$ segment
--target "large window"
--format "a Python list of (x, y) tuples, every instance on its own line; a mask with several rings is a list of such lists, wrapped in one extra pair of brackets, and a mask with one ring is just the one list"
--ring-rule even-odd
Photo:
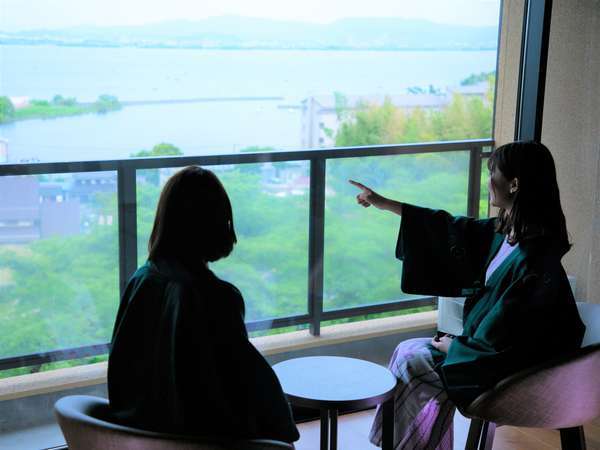
[[(221, 178), (232, 199), (239, 243), (231, 257), (212, 266), (217, 274), (239, 286), (246, 300), (249, 328), (262, 332), (290, 326), (309, 327), (316, 334), (321, 322), (391, 311), (381, 304), (395, 303), (396, 312), (422, 303), (400, 291), (401, 264), (392, 257), (399, 221), (393, 216), (357, 207), (348, 178), (356, 179), (392, 197), (461, 214), (486, 212), (486, 191), (477, 184), (480, 154), (491, 143), (497, 49), (499, 0), (346, 3), (336, 0), (324, 2), (221, 2), (220, 6), (182, 0), (169, 3), (128, 0), (29, 2), (27, 9), (18, 0), (4, 0), (0, 17), (0, 164), (0, 348), (0, 377), (3, 359), (10, 368), (49, 361), (105, 353), (123, 284), (136, 266), (146, 261), (146, 246), (161, 186), (176, 168), (189, 164), (208, 164)], [(18, 363), (13, 357), (32, 356)]]

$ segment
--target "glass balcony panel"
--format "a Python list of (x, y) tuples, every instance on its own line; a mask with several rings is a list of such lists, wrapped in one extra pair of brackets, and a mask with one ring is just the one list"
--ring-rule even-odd
[(401, 292), (400, 285), (402, 262), (395, 259), (395, 249), (400, 221), (398, 216), (372, 207), (364, 208), (357, 204), (355, 196), (361, 191), (348, 183), (348, 179), (357, 180), (385, 196), (405, 202), (433, 208), (444, 209), (453, 214), (466, 215), (469, 154), (466, 150), (446, 153), (357, 158), (329, 160), (327, 164), (326, 212), (325, 223), (324, 300), (324, 309), (329, 310), (404, 299), (411, 297)]
[[(211, 265), (211, 269), (220, 277), (236, 285), (246, 300), (246, 321), (261, 320), (307, 313), (307, 300), (309, 193), (309, 166), (307, 161), (275, 163), (245, 164), (230, 166), (211, 166), (206, 168), (214, 171), (223, 183), (231, 199), (238, 242), (230, 256)], [(178, 169), (137, 170), (138, 263), (143, 264), (147, 257), (147, 245), (161, 188), (168, 177)]]
[(109, 342), (119, 300), (119, 268), (117, 201), (117, 172), (86, 172), (32, 176), (0, 176), (0, 324), (0, 358), (4, 358)]

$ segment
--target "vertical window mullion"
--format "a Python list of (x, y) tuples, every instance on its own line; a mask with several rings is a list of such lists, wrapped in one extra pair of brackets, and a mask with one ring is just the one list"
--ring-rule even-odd
[(133, 167), (118, 167), (118, 209), (119, 231), (119, 270), (120, 292), (122, 295), (128, 280), (135, 271), (137, 267), (137, 216), (136, 193), (136, 169)]
[(470, 217), (479, 218), (479, 208), (481, 189), (481, 163), (482, 159), (481, 155), (482, 147), (474, 147), (470, 149), (468, 181), (467, 208), (467, 215)]
[(316, 158), (310, 160), (310, 177), (309, 230), (308, 297), (308, 311), (311, 319), (310, 324), (310, 333), (315, 336), (320, 335), (320, 326), (323, 309), (323, 272), (324, 238), (325, 194), (326, 172), (326, 162), (325, 158)]
[(523, 28), (520, 67), (515, 125), (515, 140), (541, 140), (544, 98), (547, 62), (552, 9), (552, 0), (526, 0), (524, 6)]

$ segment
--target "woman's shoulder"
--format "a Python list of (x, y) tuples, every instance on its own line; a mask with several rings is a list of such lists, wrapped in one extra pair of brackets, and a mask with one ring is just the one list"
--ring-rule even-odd
[(219, 277), (211, 270), (207, 267), (201, 267), (192, 272), (185, 270), (179, 270), (171, 271), (167, 277), (168, 291), (177, 291), (183, 296), (196, 299), (201, 299), (203, 303), (208, 301), (208, 306), (220, 308), (224, 307), (228, 309), (232, 306), (236, 310), (240, 310), (244, 313), (244, 303), (242, 295), (239, 289), (233, 284)]
[(557, 244), (548, 238), (541, 238), (528, 239), (518, 243), (524, 264), (530, 268), (551, 267), (557, 267), (562, 266), (561, 261), (563, 256)]
[(142, 284), (164, 285), (169, 282), (167, 278), (162, 274), (152, 262), (148, 261), (138, 268), (131, 277), (129, 281), (129, 285), (138, 286)]
[(167, 260), (160, 260), (156, 261), (149, 261), (138, 269), (132, 278), (132, 281), (154, 284), (164, 292), (184, 298), (210, 300), (210, 303), (223, 304), (234, 304), (236, 309), (244, 309), (243, 297), (239, 289), (233, 284), (220, 278), (216, 274), (206, 267), (200, 267), (192, 271), (175, 261)]
[(217, 281), (217, 283), (222, 291), (228, 295), (232, 296), (233, 297), (241, 299), (242, 297), (241, 291), (233, 284), (227, 281), (220, 278), (213, 274), (213, 275)]
[(517, 260), (515, 271), (527, 284), (532, 284), (536, 282), (542, 282), (544, 286), (550, 286), (555, 287), (564, 282), (568, 282), (567, 276), (561, 261), (562, 256), (552, 243), (542, 239), (527, 241), (518, 244), (520, 249), (520, 256)]
[(218, 286), (220, 296), (224, 300), (232, 303), (236, 310), (241, 310), (243, 316), (245, 313), (245, 307), (243, 297), (240, 290), (233, 284), (229, 282), (218, 277), (213, 273), (215, 279)]
[(151, 295), (154, 297), (186, 299), (187, 298), (198, 298), (199, 286), (202, 286), (202, 290), (210, 289), (210, 282), (208, 283), (204, 280), (201, 281), (197, 278), (208, 278), (205, 276), (199, 277), (183, 269), (175, 262), (168, 260), (161, 259), (155, 261), (149, 260), (143, 265), (139, 267), (130, 279), (128, 285), (128, 292), (132, 295)]

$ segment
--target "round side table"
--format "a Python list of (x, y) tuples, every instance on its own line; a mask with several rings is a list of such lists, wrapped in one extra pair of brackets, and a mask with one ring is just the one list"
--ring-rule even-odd
[(382, 450), (392, 450), (393, 441), (394, 392), (397, 382), (396, 377), (386, 368), (371, 362), (353, 358), (326, 356), (305, 357), (288, 360), (275, 364), (273, 368), (279, 379), (283, 389), (292, 405), (319, 409), (321, 419), (320, 450), (337, 450), (337, 419), (339, 409), (362, 409), (382, 404), (383, 413)]

